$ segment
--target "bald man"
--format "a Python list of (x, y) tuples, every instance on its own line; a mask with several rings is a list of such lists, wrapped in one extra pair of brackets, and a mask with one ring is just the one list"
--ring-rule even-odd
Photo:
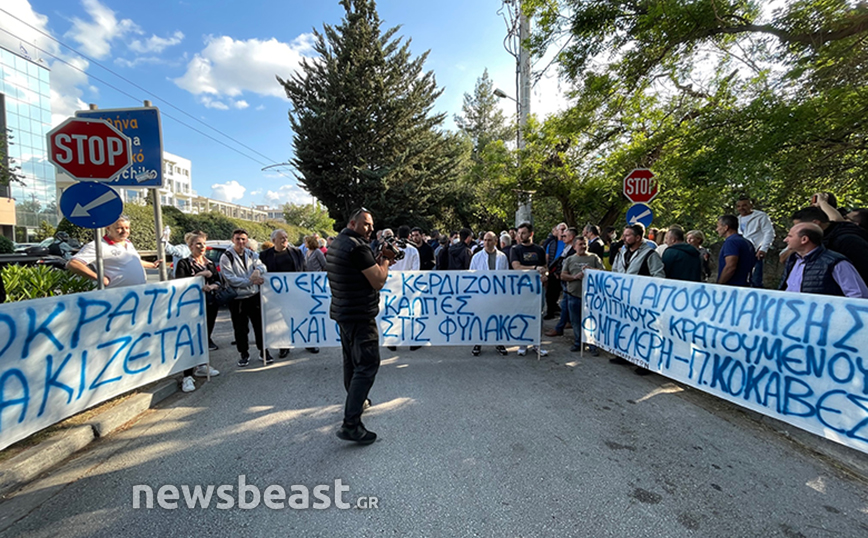
[(856, 269), (845, 256), (827, 249), (823, 246), (823, 229), (813, 223), (797, 223), (790, 229), (785, 239), (789, 249), (795, 253), (787, 259), (786, 267), (781, 282), (780, 289), (793, 292), (843, 296), (854, 298), (868, 298), (868, 288)]

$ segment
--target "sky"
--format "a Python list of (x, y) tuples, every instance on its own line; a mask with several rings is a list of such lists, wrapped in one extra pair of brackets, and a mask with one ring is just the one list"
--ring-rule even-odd
[[(336, 0), (258, 0), (252, 3), (226, 0), (150, 0), (142, 3), (125, 0), (0, 0), (0, 45), (14, 51), (26, 50), (32, 58), (42, 58), (51, 68), (52, 122), (55, 126), (92, 102), (102, 109), (138, 107), (147, 99), (161, 110), (164, 150), (192, 161), (192, 187), (200, 195), (249, 206), (311, 203), (311, 197), (295, 183), (291, 167), (281, 166), (262, 171), (265, 166), (288, 161), (293, 157), (292, 133), (288, 119), (290, 104), (275, 77), (288, 78), (299, 69), (302, 58), (315, 56), (311, 47), (314, 29), (321, 31), (324, 24), (339, 25), (345, 12)], [(452, 117), (461, 111), (464, 93), (470, 93), (486, 68), (496, 87), (515, 97), (515, 60), (502, 45), (508, 29), (501, 14), (502, 0), (440, 0), (435, 3), (412, 0), (382, 0), (376, 3), (383, 30), (400, 25), (398, 35), (410, 40), (413, 57), (430, 50), (424, 69), (434, 72), (439, 86), (444, 89), (434, 110), (448, 114), (443, 128), (457, 130)], [(532, 90), (531, 113), (543, 117), (567, 106), (556, 72), (550, 68)], [(506, 99), (500, 100), (507, 118), (515, 117), (515, 103)], [(539, 61), (539, 69), (549, 62)]]

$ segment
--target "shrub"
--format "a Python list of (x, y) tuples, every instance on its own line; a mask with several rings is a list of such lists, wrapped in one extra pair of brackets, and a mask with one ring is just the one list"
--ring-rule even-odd
[(0, 236), (0, 253), (14, 253), (14, 246), (12, 241), (4, 236)]
[(0, 273), (4, 281), (7, 294), (7, 302), (11, 302), (45, 297), (49, 297), (89, 291), (96, 288), (96, 283), (90, 280), (70, 272), (54, 269), (46, 265), (24, 266), (10, 264), (4, 267)]

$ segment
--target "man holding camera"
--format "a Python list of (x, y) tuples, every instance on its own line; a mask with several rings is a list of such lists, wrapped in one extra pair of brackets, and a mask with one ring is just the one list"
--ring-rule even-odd
[(376, 318), (379, 312), (379, 292), (386, 282), (394, 254), (390, 248), (384, 248), (376, 258), (369, 245), (370, 238), (374, 225), (372, 214), (363, 207), (352, 214), (348, 225), (335, 239), (328, 251), (326, 269), (332, 293), (330, 317), (338, 323), (343, 354), (343, 371), (344, 385), (347, 392), (343, 422), (336, 435), (341, 439), (364, 445), (373, 443), (377, 437), (375, 433), (367, 430), (360, 419), (380, 364), (378, 328)]

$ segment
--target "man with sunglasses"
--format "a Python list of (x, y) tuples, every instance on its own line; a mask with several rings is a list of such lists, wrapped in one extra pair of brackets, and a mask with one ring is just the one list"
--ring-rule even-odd
[(380, 364), (378, 329), (376, 319), (379, 312), (379, 293), (387, 279), (390, 265), (394, 263), (392, 251), (384, 248), (376, 259), (369, 245), (374, 223), (371, 212), (364, 207), (351, 213), (348, 226), (336, 237), (328, 251), (326, 269), (331, 290), (330, 317), (336, 321), (339, 327), (343, 358), (343, 374), (346, 397), (343, 423), (336, 434), (340, 439), (364, 445), (373, 443), (377, 437), (375, 433), (367, 430), (360, 420), (366, 404), (370, 405), (368, 396)]

